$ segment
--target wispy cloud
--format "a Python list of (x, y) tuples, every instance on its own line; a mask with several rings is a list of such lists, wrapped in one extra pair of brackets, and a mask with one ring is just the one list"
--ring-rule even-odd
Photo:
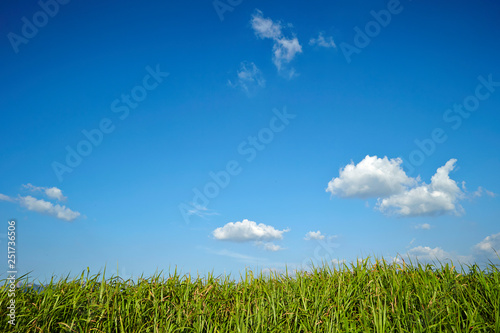
[(227, 249), (220, 250), (216, 250), (206, 249), (210, 252), (216, 255), (230, 257), (247, 263), (250, 262), (254, 263), (266, 261), (268, 259), (264, 258), (260, 258), (246, 255), (232, 251), (226, 250)]
[(258, 224), (256, 222), (245, 219), (240, 222), (230, 222), (225, 225), (214, 230), (212, 233), (215, 239), (220, 240), (239, 242), (253, 241), (277, 239), (283, 239), (283, 233), (290, 231), (288, 229), (282, 230), (278, 230), (271, 226), (262, 223)]
[(4, 201), (13, 202), (14, 202), (14, 199), (6, 195), (0, 193), (0, 200)]
[(431, 225), (428, 223), (422, 223), (424, 224), (419, 224), (414, 227), (416, 229), (420, 229), (427, 230), (431, 229)]
[(64, 201), (68, 199), (64, 196), (59, 188), (55, 187), (48, 188), (46, 187), (39, 187), (35, 186), (30, 183), (21, 186), (33, 192), (41, 192), (45, 193), (46, 196), (52, 199), (55, 199), (59, 201)]
[(336, 48), (336, 45), (332, 37), (330, 36), (325, 37), (323, 33), (324, 32), (320, 32), (317, 38), (311, 38), (309, 42), (309, 45), (314, 45), (326, 48)]
[(260, 247), (266, 251), (276, 252), (277, 251), (284, 250), (284, 248), (272, 242), (268, 242), (256, 241), (255, 244), (256, 246)]
[(192, 202), (191, 204), (190, 202), (191, 207), (188, 211), (187, 209), (187, 215), (195, 215), (199, 217), (206, 218), (206, 216), (220, 215), (216, 212), (204, 206), (202, 206)]
[(252, 62), (247, 62), (245, 61), (240, 63), (240, 68), (237, 73), (237, 78), (235, 82), (228, 80), (228, 85), (234, 88), (238, 87), (244, 91), (249, 96), (254, 93), (256, 89), (260, 88), (264, 88), (266, 82), (259, 68)]
[[(283, 27), (281, 22), (275, 22), (269, 18), (264, 18), (263, 14), (260, 10), (256, 10), (254, 14), (252, 15), (251, 24), (255, 34), (258, 38), (265, 39), (273, 39), (273, 62), (280, 74), (289, 79), (297, 76), (295, 69), (288, 66), (298, 53), (302, 53), (302, 47), (296, 37), (292, 35), (291, 37), (285, 37), (283, 33)], [(292, 25), (286, 25), (290, 27)]]
[(62, 220), (71, 221), (75, 220), (76, 218), (80, 216), (80, 212), (73, 211), (65, 206), (62, 206), (58, 204), (55, 205), (50, 202), (41, 199), (37, 199), (31, 196), (19, 196), (18, 200), (20, 205), (28, 209), (28, 210), (52, 216)]
[(472, 197), (481, 197), (485, 194), (491, 197), (495, 197), (496, 195), (496, 194), (483, 188), (484, 187), (479, 186), (477, 190), (476, 191), (472, 193)]

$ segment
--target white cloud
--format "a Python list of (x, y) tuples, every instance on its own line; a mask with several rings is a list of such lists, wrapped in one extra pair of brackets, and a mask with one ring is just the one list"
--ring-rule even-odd
[(259, 225), (256, 222), (245, 219), (240, 222), (230, 222), (225, 225), (214, 230), (212, 234), (218, 240), (225, 240), (229, 241), (242, 242), (256, 240), (283, 239), (283, 233), (289, 231), (288, 229), (284, 230), (277, 230), (273, 227), (260, 223)]
[(427, 246), (426, 247), (422, 246), (418, 246), (409, 250), (408, 253), (410, 256), (414, 256), (416, 257), (420, 260), (443, 260), (450, 259), (451, 255), (439, 247), (431, 248)]
[(460, 216), (463, 212), (463, 208), (457, 202), (464, 197), (463, 193), (457, 185), (455, 181), (449, 178), (449, 173), (455, 168), (456, 159), (451, 159), (443, 166), (439, 168), (434, 176), (432, 176), (430, 185), (423, 183), (418, 186), (405, 191), (403, 193), (395, 194), (378, 202), (378, 209), (383, 212), (389, 214), (394, 214), (402, 216), (418, 216), (427, 215), (431, 216), (440, 215), (447, 213), (452, 213)]
[(237, 73), (237, 81), (233, 84), (229, 79), (228, 82), (229, 86), (234, 87), (238, 87), (242, 89), (245, 93), (250, 94), (256, 89), (265, 87), (265, 80), (259, 68), (252, 62), (241, 62), (239, 71)]
[(317, 38), (311, 38), (309, 42), (310, 45), (316, 45), (327, 48), (336, 48), (336, 44), (334, 42), (333, 38), (330, 36), (324, 37), (323, 32), (320, 32)]
[[(282, 38), (275, 41), (273, 48), (273, 62), (277, 68), (280, 73), (283, 69), (283, 65), (291, 62), (297, 53), (302, 53), (302, 48), (298, 41), (299, 40), (295, 37), (292, 39)], [(295, 76), (295, 72), (292, 68), (289, 73), (290, 78)]]
[(363, 160), (356, 165), (352, 162), (339, 171), (339, 177), (331, 180), (328, 184), (326, 191), (341, 197), (351, 198), (355, 197), (358, 198), (383, 197), (403, 192), (407, 186), (414, 184), (416, 180), (407, 176), (401, 167), (402, 160), (399, 158), (389, 160), (387, 157), (381, 158), (367, 155)]
[(28, 189), (32, 191), (33, 192), (40, 191), (45, 193), (49, 198), (54, 199), (61, 201), (64, 201), (68, 198), (63, 195), (61, 190), (59, 188), (55, 187), (48, 188), (46, 187), (39, 187), (35, 186), (30, 183), (21, 186)]
[(422, 223), (424, 224), (419, 224), (415, 226), (415, 229), (420, 229), (427, 230), (431, 229), (431, 225), (427, 223)]
[(57, 204), (55, 205), (50, 202), (32, 197), (33, 196), (27, 196), (23, 197), (21, 195), (18, 199), (20, 205), (28, 209), (28, 210), (56, 217), (56, 218), (68, 221), (72, 221), (81, 215), (79, 212), (72, 211), (72, 210), (64, 206)]
[(302, 52), (302, 47), (295, 36), (289, 37), (284, 37), (282, 30), (283, 28), (280, 22), (274, 22), (268, 18), (264, 18), (263, 14), (260, 10), (256, 10), (252, 16), (251, 23), (254, 32), (258, 38), (264, 39), (268, 38), (273, 40), (273, 62), (277, 68), (278, 73), (290, 79), (297, 75), (294, 68), (288, 68), (288, 64), (292, 61), (297, 54)]
[(473, 256), (469, 255), (468, 256), (460, 255), (456, 255), (448, 252), (439, 247), (432, 248), (427, 246), (418, 246), (413, 248), (408, 251), (408, 255), (412, 261), (411, 256), (415, 258), (420, 262), (432, 262), (436, 261), (444, 263), (448, 261), (452, 261), (459, 264), (466, 264), (473, 261)]
[(475, 249), (480, 251), (485, 252), (492, 254), (495, 254), (495, 250), (500, 253), (500, 233), (499, 233), (488, 236), (480, 242), (474, 246)]
[(315, 231), (309, 231), (305, 236), (304, 240), (313, 240), (311, 239), (321, 240), (325, 238), (325, 236), (320, 233), (322, 232), (318, 231), (314, 232)]
[(279, 251), (284, 249), (282, 247), (271, 242), (267, 242), (257, 241), (256, 240), (255, 245), (263, 248), (264, 250), (274, 252)]
[(0, 200), (5, 201), (12, 202), (15, 200), (10, 197), (6, 195), (0, 193)]

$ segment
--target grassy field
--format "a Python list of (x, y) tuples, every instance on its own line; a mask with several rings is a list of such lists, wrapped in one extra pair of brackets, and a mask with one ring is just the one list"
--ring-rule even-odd
[(308, 272), (255, 275), (249, 270), (237, 281), (228, 277), (215, 277), (193, 278), (187, 275), (181, 276), (175, 272), (167, 277), (157, 275), (137, 282), (123, 281), (115, 276), (105, 280), (105, 275), (85, 276), (84, 272), (79, 279), (53, 282), (40, 291), (16, 292), (16, 328), (8, 324), (7, 309), (8, 302), (6, 280), (2, 280), (0, 332), (253, 332), (500, 332), (500, 271), (492, 264), (484, 271), (475, 266), (461, 267), (459, 272), (449, 264), (438, 267), (431, 265), (389, 264), (383, 260), (367, 259), (353, 264), (336, 267), (327, 266), (317, 267)]

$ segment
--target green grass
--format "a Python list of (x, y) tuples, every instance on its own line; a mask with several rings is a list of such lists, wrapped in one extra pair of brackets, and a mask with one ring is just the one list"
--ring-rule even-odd
[(492, 264), (483, 272), (477, 265), (469, 266), (466, 273), (462, 267), (460, 273), (448, 264), (437, 267), (427, 264), (405, 265), (389, 264), (383, 260), (372, 261), (368, 258), (355, 264), (338, 267), (323, 266), (314, 268), (309, 272), (286, 273), (255, 276), (250, 270), (238, 281), (225, 277), (192, 278), (188, 275), (181, 276), (176, 271), (167, 278), (156, 275), (148, 279), (140, 279), (136, 282), (123, 281), (115, 276), (105, 280), (105, 275), (85, 276), (72, 280), (51, 281), (42, 292), (16, 292), (16, 329), (7, 324), (6, 308), (8, 300), (4, 279), (0, 302), (0, 332), (7, 332), (275, 332), (500, 332), (500, 271)]

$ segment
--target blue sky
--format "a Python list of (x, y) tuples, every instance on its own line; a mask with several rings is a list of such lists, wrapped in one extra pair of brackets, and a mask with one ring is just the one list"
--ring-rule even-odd
[[(493, 1), (439, 3), (428, 1), (313, 1), (301, 3), (257, 1), (117, 1), (40, 1), (0, 3), (2, 42), (0, 50), (3, 83), (0, 130), (0, 215), (3, 220), (17, 219), (16, 250), (18, 272), (43, 282), (53, 276), (77, 275), (88, 267), (95, 273), (105, 268), (127, 278), (176, 268), (186, 273), (230, 273), (236, 276), (245, 269), (295, 269), (310, 263), (351, 261), (373, 254), (397, 261), (398, 254), (426, 261), (450, 259), (467, 263), (499, 262), (493, 250), (500, 250), (499, 204), (500, 135), (499, 4)], [(7, 222), (0, 243), (7, 250)]]

